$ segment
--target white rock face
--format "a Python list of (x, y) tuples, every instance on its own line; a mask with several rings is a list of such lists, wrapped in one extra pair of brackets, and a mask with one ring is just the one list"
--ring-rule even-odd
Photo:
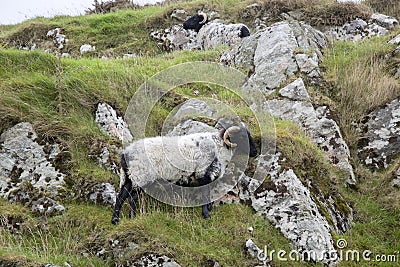
[(399, 25), (399, 24), (398, 20), (394, 18), (383, 14), (376, 13), (371, 15), (371, 21), (376, 23), (381, 26), (387, 29), (391, 30), (398, 27)]
[(63, 190), (65, 174), (61, 173), (55, 169), (50, 160), (56, 156), (60, 150), (58, 147), (54, 146), (47, 149), (37, 143), (37, 135), (30, 123), (19, 123), (3, 133), (0, 137), (0, 196), (7, 198), (14, 190), (19, 189), (21, 183), (26, 182), (30, 184), (35, 188), (41, 188), (49, 192), (55, 196), (59, 190)]
[[(222, 63), (239, 67), (254, 68), (254, 73), (250, 76), (248, 85), (249, 89), (254, 88), (259, 89), (267, 94), (271, 94), (277, 89), (289, 78), (295, 75), (299, 70), (304, 73), (313, 78), (320, 76), (318, 63), (322, 55), (320, 49), (327, 46), (327, 41), (324, 35), (310, 26), (300, 22), (291, 21), (289, 22), (280, 22), (264, 29), (242, 41), (231, 50), (224, 53), (221, 58)], [(302, 50), (302, 53), (297, 52)]]
[(360, 125), (360, 129), (364, 137), (359, 143), (359, 149), (358, 153), (360, 158), (364, 160), (365, 164), (374, 168), (380, 169), (381, 168), (387, 168), (390, 163), (400, 154), (400, 99), (395, 99), (382, 108), (372, 112), (366, 117), (367, 120), (365, 124)]
[(60, 28), (56, 28), (49, 31), (48, 30), (47, 37), (53, 38), (53, 42), (58, 49), (60, 50), (64, 48), (64, 46), (68, 41), (68, 40), (64, 34), (63, 35), (64, 30)]
[(81, 46), (80, 49), (80, 53), (83, 54), (93, 51), (97, 50), (94, 48), (96, 47), (89, 44), (85, 44)]
[(265, 105), (265, 109), (273, 116), (285, 120), (289, 120), (298, 123), (327, 156), (331, 163), (348, 172), (348, 178), (347, 183), (352, 184), (356, 183), (355, 177), (352, 166), (349, 162), (350, 152), (347, 145), (342, 137), (340, 130), (335, 121), (329, 118), (329, 110), (325, 107), (321, 107), (316, 110), (310, 102), (281, 99), (274, 99), (266, 102)]
[(274, 223), (277, 228), (294, 244), (296, 249), (300, 251), (312, 251), (311, 259), (320, 262), (327, 264), (335, 264), (337, 260), (333, 261), (324, 254), (330, 252), (336, 253), (333, 245), (333, 241), (327, 220), (321, 215), (316, 205), (308, 188), (303, 185), (292, 169), (282, 169), (278, 162), (280, 155), (279, 152), (268, 161), (272, 167), (269, 174), (272, 179), (261, 182), (243, 176), (239, 182), (240, 194), (240, 198), (247, 203), (251, 203), (251, 205), (257, 213)]
[(197, 41), (201, 48), (205, 50), (211, 49), (221, 45), (231, 46), (237, 43), (241, 40), (241, 31), (243, 27), (248, 27), (243, 24), (226, 24), (216, 21), (212, 21), (207, 23), (202, 27), (198, 33), (197, 37)]
[(307, 91), (302, 78), (299, 78), (285, 87), (280, 90), (279, 89), (279, 93), (282, 97), (286, 97), (293, 100), (310, 101), (310, 98)]
[(123, 143), (129, 143), (133, 141), (133, 137), (126, 123), (122, 117), (117, 116), (116, 111), (109, 105), (105, 103), (99, 103), (95, 116), (95, 120), (101, 130), (105, 133), (109, 135), (117, 138)]

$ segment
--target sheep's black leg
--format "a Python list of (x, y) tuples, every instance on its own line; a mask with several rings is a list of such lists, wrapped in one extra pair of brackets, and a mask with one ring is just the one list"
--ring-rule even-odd
[(132, 189), (130, 193), (129, 203), (130, 205), (130, 209), (129, 218), (132, 219), (132, 217), (136, 216), (136, 204), (138, 200), (139, 193), (138, 189)]
[(130, 196), (132, 189), (132, 183), (130, 179), (126, 179), (125, 183), (122, 187), (117, 197), (115, 206), (114, 207), (114, 212), (112, 216), (112, 222), (114, 225), (118, 224), (119, 221), (120, 211), (125, 200)]
[(202, 213), (203, 217), (207, 220), (211, 219), (211, 218), (209, 214), (209, 205), (211, 204), (210, 197), (210, 189), (208, 185), (210, 183), (211, 179), (207, 176), (206, 175), (203, 179), (199, 179), (199, 185), (201, 186), (205, 185), (202, 190), (202, 198), (204, 203), (207, 203), (203, 205), (202, 206)]

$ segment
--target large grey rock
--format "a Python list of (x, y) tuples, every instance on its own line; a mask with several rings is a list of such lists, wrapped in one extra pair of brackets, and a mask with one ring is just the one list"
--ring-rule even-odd
[(398, 20), (394, 18), (383, 14), (375, 13), (371, 15), (371, 19), (370, 20), (387, 29), (391, 29), (390, 30), (398, 27), (399, 25), (399, 24)]
[(279, 90), (279, 94), (282, 96), (293, 100), (310, 101), (310, 98), (307, 91), (302, 78), (299, 78), (285, 87)]
[(127, 123), (123, 119), (123, 118), (117, 115), (115, 110), (109, 105), (105, 103), (99, 103), (95, 116), (95, 120), (99, 127), (102, 131), (110, 136), (118, 138), (122, 143), (128, 143), (133, 141), (133, 137), (129, 129)]
[(350, 153), (347, 145), (342, 137), (340, 130), (335, 121), (329, 118), (329, 110), (325, 107), (321, 107), (316, 110), (310, 102), (289, 100), (285, 99), (274, 99), (266, 102), (265, 105), (265, 110), (275, 117), (285, 120), (296, 122), (305, 131), (327, 156), (331, 163), (348, 173), (347, 183), (351, 184), (355, 184), (355, 177), (352, 166), (349, 161)]
[(365, 119), (366, 122), (360, 126), (361, 131), (364, 137), (360, 140), (358, 153), (360, 158), (364, 161), (365, 164), (374, 168), (387, 168), (392, 161), (399, 156), (400, 152), (400, 99), (395, 99), (380, 109), (372, 112)]
[(237, 43), (242, 39), (241, 37), (242, 27), (248, 27), (243, 24), (226, 24), (216, 21), (212, 21), (207, 23), (202, 27), (198, 33), (197, 37), (197, 41), (202, 49), (206, 50), (214, 48), (223, 45), (231, 46)]
[(316, 253), (311, 256), (311, 260), (321, 262), (327, 264), (335, 264), (336, 262), (326, 257), (325, 253), (335, 251), (329, 225), (327, 221), (321, 214), (317, 206), (309, 189), (303, 185), (292, 169), (283, 169), (279, 163), (280, 153), (268, 159), (271, 168), (269, 174), (270, 179), (261, 183), (246, 176), (242, 176), (239, 182), (240, 194), (240, 198), (245, 202), (250, 204), (258, 214), (270, 220), (295, 246), (300, 251), (312, 251)]
[(55, 169), (51, 162), (61, 150), (56, 146), (49, 146), (50, 149), (44, 147), (37, 143), (37, 135), (30, 123), (20, 123), (5, 131), (0, 137), (0, 195), (7, 198), (11, 192), (19, 189), (22, 183), (27, 183), (34, 188), (46, 190), (51, 194), (56, 195), (60, 190), (63, 191), (65, 183), (64, 181), (65, 175)]
[(235, 47), (230, 51), (224, 53), (220, 60), (226, 64), (238, 67), (253, 67), (253, 74), (250, 76), (248, 86), (250, 90), (261, 90), (267, 94), (271, 94), (290, 78), (296, 74), (299, 70), (313, 77), (319, 76), (319, 70), (318, 63), (322, 56), (321, 48), (327, 47), (327, 41), (324, 35), (310, 26), (301, 22), (293, 21), (288, 22), (279, 22), (243, 40)]

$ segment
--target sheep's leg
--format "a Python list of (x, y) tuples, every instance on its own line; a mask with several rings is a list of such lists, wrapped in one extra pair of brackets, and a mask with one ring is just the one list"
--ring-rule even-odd
[(130, 205), (130, 209), (129, 218), (132, 219), (132, 217), (136, 216), (136, 204), (138, 200), (139, 193), (137, 189), (132, 189), (130, 193), (129, 203)]
[(210, 179), (206, 177), (202, 179), (199, 179), (199, 185), (201, 186), (205, 185), (202, 190), (202, 198), (204, 203), (207, 203), (203, 205), (202, 206), (202, 213), (203, 217), (207, 220), (211, 219), (209, 212), (210, 211), (209, 206), (211, 204), (210, 197), (210, 189), (208, 185), (210, 181)]
[(117, 197), (115, 206), (114, 207), (114, 212), (112, 216), (112, 222), (114, 225), (118, 224), (119, 221), (120, 211), (125, 200), (129, 197), (132, 190), (132, 183), (130, 179), (126, 179), (126, 180), (119, 193)]

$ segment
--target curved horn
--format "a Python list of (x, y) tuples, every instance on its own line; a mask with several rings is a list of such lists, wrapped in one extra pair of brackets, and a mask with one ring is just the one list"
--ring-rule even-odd
[(228, 138), (230, 134), (231, 133), (238, 132), (240, 131), (240, 127), (236, 126), (231, 126), (233, 127), (229, 127), (225, 132), (223, 138), (225, 144), (231, 147), (235, 147), (238, 145), (235, 143), (231, 143), (228, 139)]
[(203, 16), (204, 19), (202, 19), (204, 20), (198, 23), (202, 24), (206, 23), (206, 22), (208, 18), (207, 19), (207, 14), (204, 12), (198, 12), (198, 15)]

